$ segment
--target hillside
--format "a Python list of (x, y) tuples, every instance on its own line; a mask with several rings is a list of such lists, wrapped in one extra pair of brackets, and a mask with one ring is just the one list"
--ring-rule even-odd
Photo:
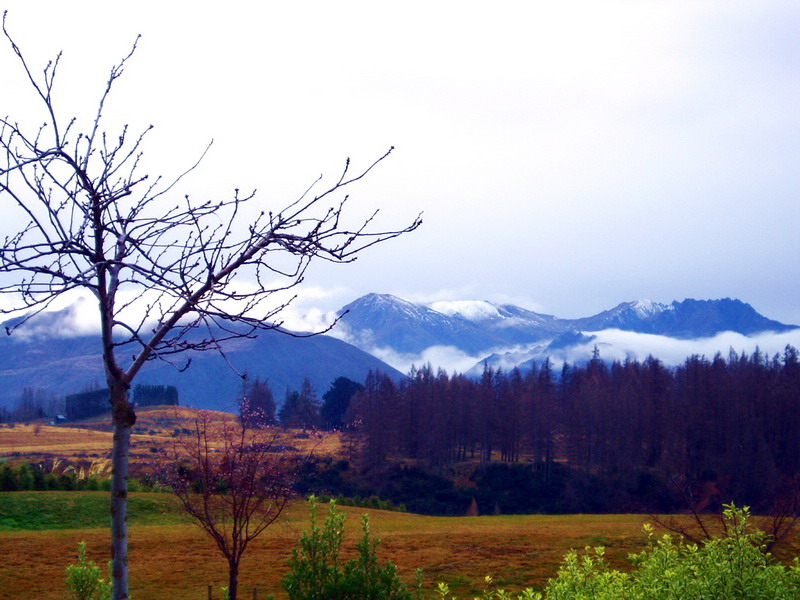
[[(10, 425), (0, 425), (0, 456), (18, 463), (46, 464), (50, 469), (55, 461), (59, 471), (71, 468), (78, 470), (82, 468), (94, 474), (106, 477), (110, 472), (110, 453), (112, 445), (112, 428), (110, 414), (103, 414), (94, 418), (64, 425), (55, 426), (37, 423)], [(199, 413), (197, 409), (182, 407), (161, 407), (155, 406), (137, 410), (137, 421), (133, 429), (130, 454), (133, 472), (138, 473), (154, 461), (154, 450), (165, 448), (174, 441), (176, 433), (179, 438), (187, 435)], [(278, 436), (277, 443), (285, 448), (293, 449), (304, 455), (313, 451), (317, 455), (337, 457), (341, 449), (339, 433), (309, 436), (299, 431), (276, 428), (271, 431)], [(213, 420), (220, 424), (237, 418), (235, 414), (212, 411)]]
[[(268, 381), (278, 401), (282, 400), (286, 389), (299, 389), (304, 377), (310, 378), (320, 397), (336, 377), (343, 376), (356, 381), (363, 381), (370, 370), (380, 370), (398, 379), (402, 374), (375, 357), (341, 340), (326, 335), (298, 338), (268, 330), (255, 338), (231, 340), (223, 343), (224, 358), (217, 352), (188, 352), (177, 357), (174, 364), (158, 361), (147, 363), (136, 380), (136, 384), (173, 385), (178, 389), (181, 404), (201, 408), (236, 412), (235, 398), (241, 387), (241, 378), (237, 373), (245, 373)], [(102, 387), (105, 381), (98, 337), (88, 335), (62, 338), (50, 336), (25, 337), (13, 335), (0, 337), (0, 405), (11, 406), (25, 387), (38, 388), (56, 396), (77, 393), (95, 384)], [(189, 368), (181, 372), (190, 360)]]

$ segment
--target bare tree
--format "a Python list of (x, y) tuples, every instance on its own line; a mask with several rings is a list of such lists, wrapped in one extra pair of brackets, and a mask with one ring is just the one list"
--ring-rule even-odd
[[(705, 482), (691, 481), (684, 477), (677, 477), (671, 482), (676, 492), (681, 495), (686, 508), (683, 512), (687, 517), (651, 514), (650, 519), (655, 525), (681, 536), (689, 543), (702, 545), (714, 539), (718, 530), (727, 533), (728, 524), (724, 517), (724, 503), (720, 502), (716, 506), (709, 501), (710, 494), (718, 498), (720, 493), (715, 482)], [(772, 553), (779, 547), (796, 543), (795, 531), (800, 520), (800, 475), (796, 474), (781, 481), (769, 499), (756, 511), (761, 517), (757, 526), (765, 533), (764, 551)]]
[(4, 217), (12, 217), (14, 209), (27, 220), (16, 233), (3, 239), (0, 256), (0, 296), (17, 301), (14, 309), (0, 312), (15, 316), (28, 311), (6, 331), (10, 334), (50, 306), (62, 294), (79, 289), (88, 290), (98, 301), (103, 361), (109, 391), (114, 432), (111, 502), (114, 600), (128, 598), (126, 501), (130, 436), (136, 416), (128, 395), (133, 380), (147, 361), (162, 360), (184, 369), (190, 361), (174, 362), (185, 351), (219, 350), (226, 340), (254, 335), (260, 330), (280, 328), (279, 316), (287, 302), (276, 302), (274, 294), (299, 286), (309, 263), (315, 258), (344, 264), (370, 246), (418, 228), (420, 218), (397, 230), (375, 231), (372, 217), (348, 227), (344, 190), (367, 175), (388, 153), (358, 173), (351, 173), (348, 160), (340, 177), (325, 187), (319, 178), (304, 194), (281, 209), (254, 216), (243, 211), (256, 195), (236, 190), (228, 200), (195, 202), (187, 196), (176, 202), (170, 198), (177, 184), (198, 166), (199, 161), (173, 180), (151, 179), (139, 170), (146, 133), (133, 134), (127, 126), (112, 134), (104, 130), (104, 111), (113, 87), (136, 50), (136, 41), (129, 54), (111, 69), (93, 117), (82, 130), (78, 119), (60, 119), (53, 95), (61, 54), (40, 72), (31, 68), (7, 30), (4, 12), (3, 30), (43, 111), (43, 125), (30, 130), (8, 117), (0, 119), (0, 190)]
[(248, 428), (238, 419), (220, 420), (204, 410), (194, 422), (194, 428), (190, 436), (180, 439), (162, 455), (163, 460), (157, 476), (161, 483), (168, 485), (181, 502), (186, 513), (191, 516), (214, 541), (229, 564), (229, 596), (231, 600), (237, 599), (239, 564), (250, 542), (274, 523), (293, 496), (293, 479), (300, 463), (299, 456), (293, 457), (284, 453), (275, 430)]

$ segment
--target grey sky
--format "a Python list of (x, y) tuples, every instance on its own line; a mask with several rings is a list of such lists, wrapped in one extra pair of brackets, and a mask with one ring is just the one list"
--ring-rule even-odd
[[(625, 300), (739, 297), (773, 319), (800, 324), (800, 202), (800, 110), (800, 4), (794, 1), (680, 1), (331, 3), (43, 2), (7, 1), (9, 28), (34, 64), (64, 50), (60, 92), (66, 113), (92, 109), (110, 65), (125, 53), (138, 32), (144, 37), (114, 97), (108, 116), (138, 126), (156, 124), (147, 155), (151, 170), (170, 175), (189, 165), (213, 137), (215, 149), (185, 189), (199, 197), (225, 194), (234, 188), (258, 187), (265, 206), (279, 206), (303, 191), (321, 172), (334, 178), (347, 156), (364, 166), (394, 144), (392, 158), (352, 193), (361, 211), (380, 205), (384, 224), (403, 224), (424, 210), (423, 229), (378, 248), (349, 267), (314, 267), (307, 277), (315, 297), (307, 302), (331, 310), (368, 291), (386, 292), (414, 300), (473, 298), (508, 301), (563, 317), (586, 316)], [(31, 98), (5, 43), (0, 50), (2, 113), (40, 119), (30, 111)]]

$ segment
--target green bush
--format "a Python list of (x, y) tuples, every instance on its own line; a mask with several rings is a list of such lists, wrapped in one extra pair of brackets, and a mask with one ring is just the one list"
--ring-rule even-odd
[[(630, 556), (637, 569), (626, 574), (608, 568), (602, 557), (602, 550), (596, 548), (594, 557), (587, 553), (580, 558), (574, 553), (568, 554), (557, 578), (549, 583), (546, 598), (550, 600), (585, 598), (609, 599), (623, 597), (639, 600), (767, 600), (800, 599), (800, 564), (797, 560), (789, 567), (775, 563), (765, 549), (764, 533), (750, 528), (750, 511), (730, 505), (726, 507), (724, 514), (725, 534), (710, 541), (701, 547), (674, 540), (669, 534), (649, 544), (645, 551)], [(653, 536), (652, 528), (646, 527), (649, 537)]]
[(112, 593), (112, 584), (100, 577), (101, 569), (92, 561), (86, 557), (86, 543), (81, 541), (78, 545), (78, 563), (70, 565), (66, 568), (67, 575), (66, 581), (70, 596), (74, 600), (110, 600)]
[[(87, 490), (110, 489), (110, 479), (106, 478), (99, 479), (95, 476), (80, 477), (74, 472), (64, 472), (57, 474), (51, 471), (46, 471), (44, 465), (20, 464), (15, 467), (7, 465), (0, 466), (0, 491), (82, 491)], [(142, 485), (133, 479), (129, 481), (129, 491), (140, 491)]]
[[(567, 554), (556, 578), (549, 581), (544, 594), (527, 590), (517, 596), (500, 590), (487, 590), (482, 597), (486, 599), (507, 600), (793, 600), (800, 599), (800, 560), (796, 559), (791, 566), (778, 565), (766, 551), (764, 533), (751, 528), (749, 511), (730, 505), (724, 511), (724, 534), (700, 546), (677, 541), (667, 534), (654, 542), (652, 527), (644, 527), (652, 541), (641, 553), (630, 555), (635, 569), (626, 573), (610, 568), (604, 558), (603, 548), (586, 549), (582, 554), (571, 552)], [(440, 600), (453, 600), (446, 585), (440, 583), (438, 592)]]
[(418, 571), (416, 591), (412, 592), (402, 582), (393, 563), (380, 564), (377, 555), (379, 540), (372, 540), (370, 536), (369, 519), (363, 514), (362, 523), (363, 536), (357, 545), (357, 556), (344, 564), (340, 557), (346, 515), (336, 507), (334, 500), (329, 502), (329, 514), (322, 529), (317, 522), (317, 500), (311, 497), (311, 531), (304, 531), (299, 543), (299, 548), (293, 550), (289, 565), (290, 570), (282, 584), (291, 600), (410, 600), (420, 597), (420, 576)]
[(402, 504), (397, 505), (390, 500), (385, 500), (374, 495), (364, 498), (356, 496), (352, 497), (348, 496), (339, 496), (333, 497), (326, 494), (315, 494), (314, 496), (318, 502), (328, 503), (332, 500), (336, 502), (337, 506), (347, 506), (399, 512), (407, 512), (407, 508)]

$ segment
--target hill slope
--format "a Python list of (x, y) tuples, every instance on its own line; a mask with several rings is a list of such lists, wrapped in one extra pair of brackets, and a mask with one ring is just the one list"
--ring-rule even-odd
[[(380, 370), (398, 378), (401, 374), (375, 357), (343, 341), (325, 335), (303, 338), (297, 338), (268, 330), (254, 339), (233, 340), (223, 343), (223, 349), (228, 361), (238, 372), (268, 380), (278, 401), (282, 400), (286, 388), (299, 389), (303, 377), (309, 377), (321, 397), (336, 377), (342, 376), (362, 382), (370, 369)], [(95, 383), (104, 387), (104, 377), (98, 336), (21, 338), (3, 336), (0, 340), (0, 404), (8, 406), (16, 400), (24, 387), (41, 388), (57, 396), (78, 392)], [(231, 411), (236, 409), (234, 399), (241, 386), (241, 379), (217, 352), (192, 352), (179, 356), (175, 366), (159, 361), (147, 363), (134, 383), (146, 384), (173, 385), (178, 389), (181, 404), (202, 408)], [(190, 357), (192, 362), (186, 372), (179, 371)]]

